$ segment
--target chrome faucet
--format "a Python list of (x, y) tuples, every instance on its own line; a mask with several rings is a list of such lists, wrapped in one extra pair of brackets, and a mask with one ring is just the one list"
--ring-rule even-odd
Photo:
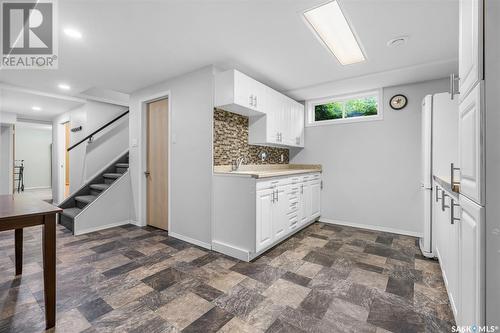
[(241, 164), (245, 161), (245, 157), (241, 156), (239, 157), (238, 157), (232, 165), (232, 171), (236, 171), (240, 168)]

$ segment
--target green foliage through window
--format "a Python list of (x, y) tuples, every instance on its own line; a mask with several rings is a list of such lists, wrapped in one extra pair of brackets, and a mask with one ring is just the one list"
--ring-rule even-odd
[(328, 103), (315, 105), (314, 107), (315, 115), (315, 121), (319, 121), (340, 119), (378, 115), (378, 108), (377, 97), (373, 96), (367, 96), (369, 97), (356, 98), (340, 101), (333, 101)]

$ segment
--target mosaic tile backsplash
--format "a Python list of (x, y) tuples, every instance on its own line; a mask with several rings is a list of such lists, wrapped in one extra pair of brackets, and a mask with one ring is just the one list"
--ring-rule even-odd
[[(249, 118), (244, 116), (218, 109), (214, 109), (214, 165), (231, 165), (238, 157), (243, 156), (246, 158), (245, 164), (289, 164), (289, 150), (284, 148), (277, 148), (264, 146), (248, 145)], [(268, 153), (267, 160), (263, 162), (258, 156), (259, 152), (263, 150)], [(281, 162), (281, 156), (283, 153), (283, 162)]]

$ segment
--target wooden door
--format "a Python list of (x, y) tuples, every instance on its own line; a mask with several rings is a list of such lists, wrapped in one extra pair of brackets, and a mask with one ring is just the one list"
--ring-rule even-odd
[(272, 243), (273, 239), (273, 229), (272, 220), (273, 216), (274, 194), (274, 189), (268, 189), (264, 190), (257, 191), (256, 202), (256, 251), (260, 251)]
[(461, 209), (460, 217), (460, 221), (455, 223), (460, 228), (459, 237), (459, 250), (460, 270), (459, 309), (457, 321), (457, 325), (465, 325), (469, 326), (473, 325), (482, 326), (485, 324), (484, 302), (485, 298), (484, 288), (485, 282), (485, 246), (484, 248), (485, 240), (484, 230), (485, 218), (485, 209), (472, 201), (461, 195), (459, 200)]
[(484, 113), (482, 99), (482, 93), (483, 85), (479, 83), (459, 105), (459, 152), (460, 174), (460, 193), (466, 196), (480, 205), (484, 205)]
[(147, 169), (146, 173), (147, 179), (147, 224), (164, 230), (168, 230), (168, 111), (168, 99), (162, 99), (148, 104), (147, 115)]
[(483, 10), (483, 0), (460, 0), (459, 56), (460, 100), (464, 99), (472, 89), (483, 77), (483, 20), (482, 16)]

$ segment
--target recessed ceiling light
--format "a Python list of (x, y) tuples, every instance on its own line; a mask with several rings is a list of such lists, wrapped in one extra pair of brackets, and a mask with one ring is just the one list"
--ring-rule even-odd
[(408, 37), (409, 36), (401, 36), (397, 37), (388, 41), (387, 44), (388, 47), (398, 47), (403, 45), (407, 43)]
[(42, 109), (42, 108), (38, 106), (34, 106), (33, 105), (32, 110), (37, 111), (41, 111)]
[(62, 83), (57, 86), (62, 90), (70, 90), (71, 88), (69, 85)]
[(70, 37), (76, 39), (81, 39), (82, 37), (82, 33), (77, 30), (70, 28), (65, 28), (64, 31), (65, 34)]
[(318, 36), (336, 57), (342, 65), (347, 65), (365, 61), (365, 57), (356, 38), (347, 21), (337, 1), (336, 0), (304, 12), (305, 19), (307, 20)]

